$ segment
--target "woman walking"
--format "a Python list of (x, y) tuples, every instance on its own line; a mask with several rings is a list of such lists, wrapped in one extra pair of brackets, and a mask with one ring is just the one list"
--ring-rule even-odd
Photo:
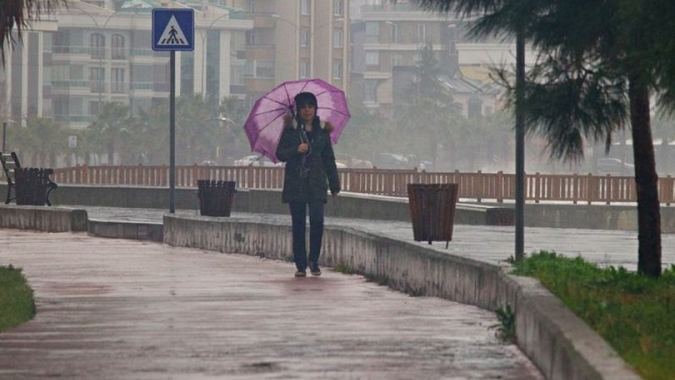
[[(316, 112), (318, 106), (316, 97), (312, 93), (302, 92), (295, 96), (296, 113), (294, 118), (289, 115), (284, 121), (285, 127), (275, 154), (279, 160), (286, 163), (284, 184), (282, 194), (282, 202), (289, 204), (292, 226), (293, 255), (296, 267), (295, 277), (305, 277), (307, 266), (313, 276), (321, 276), (321, 271), (318, 263), (321, 249), (324, 224), (324, 209), (329, 189), (334, 198), (341, 190), (330, 135), (333, 126), (328, 122), (321, 121)], [(308, 208), (310, 224), (309, 251), (308, 257), (305, 241), (306, 229), (306, 218)]]

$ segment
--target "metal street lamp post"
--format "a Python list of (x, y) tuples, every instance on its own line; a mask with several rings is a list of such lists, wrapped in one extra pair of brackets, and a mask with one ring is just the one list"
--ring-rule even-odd
[[(212, 119), (214, 120), (213, 121), (221, 122), (225, 122), (231, 124), (231, 125), (236, 127), (236, 123), (232, 120), (226, 117), (221, 116), (217, 118)], [(218, 161), (220, 154), (220, 145), (217, 145), (216, 148), (216, 152), (215, 156), (217, 161)]]

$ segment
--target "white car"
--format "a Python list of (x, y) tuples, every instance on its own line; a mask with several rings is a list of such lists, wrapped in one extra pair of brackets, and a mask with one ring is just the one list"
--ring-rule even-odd
[(274, 163), (270, 161), (267, 157), (256, 155), (249, 155), (234, 161), (234, 166), (282, 166), (282, 163)]
[(234, 161), (234, 165), (237, 166), (247, 166), (251, 165), (255, 163), (258, 164), (258, 160), (260, 159), (260, 156), (256, 155), (250, 155)]

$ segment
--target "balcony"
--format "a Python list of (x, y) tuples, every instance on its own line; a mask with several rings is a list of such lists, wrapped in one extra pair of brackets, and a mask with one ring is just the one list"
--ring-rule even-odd
[(246, 49), (246, 60), (275, 60), (275, 45), (271, 44), (269, 45), (248, 45)]

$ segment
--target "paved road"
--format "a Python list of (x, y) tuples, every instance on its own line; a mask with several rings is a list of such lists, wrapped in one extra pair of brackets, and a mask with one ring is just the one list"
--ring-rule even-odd
[(35, 319), (17, 328), (0, 334), (0, 379), (114, 379), (118, 380), (185, 379), (463, 379), (542, 380), (541, 375), (515, 346), (499, 344), (489, 327), (497, 322), (492, 313), (473, 307), (435, 298), (411, 297), (365, 281), (362, 277), (338, 274), (326, 270), (321, 278), (294, 279), (292, 264), (249, 256), (171, 247), (162, 244), (116, 239), (106, 239), (68, 233), (41, 233), (0, 229), (0, 264), (22, 267), (35, 293), (38, 313)]

